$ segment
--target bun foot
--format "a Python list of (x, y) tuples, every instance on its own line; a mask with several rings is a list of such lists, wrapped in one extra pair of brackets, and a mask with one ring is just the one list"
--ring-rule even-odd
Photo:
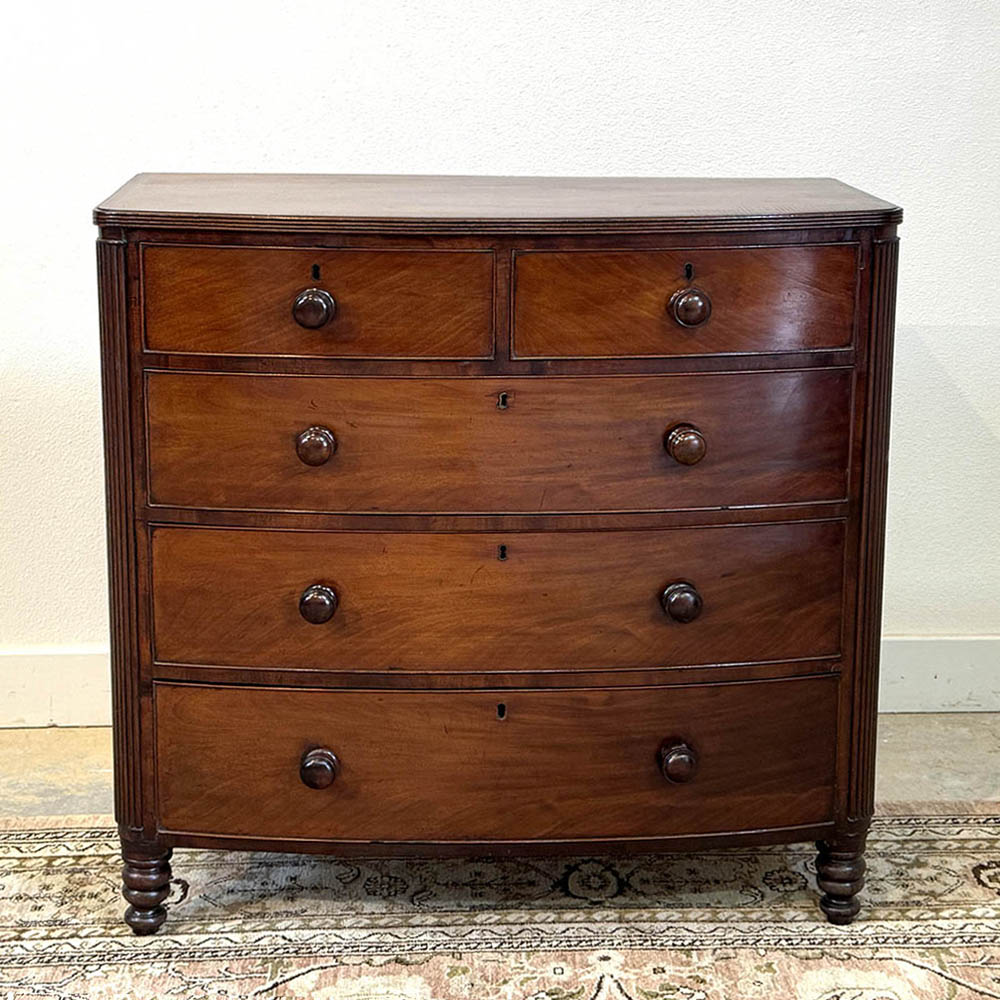
[(127, 844), (122, 851), (124, 862), (122, 873), (123, 887), (122, 894), (129, 904), (124, 915), (124, 920), (136, 935), (148, 935), (156, 932), (166, 919), (167, 911), (163, 904), (169, 894), (171, 874), (170, 864), (171, 850), (145, 850)]
[(864, 834), (817, 843), (817, 883), (821, 893), (820, 906), (830, 923), (844, 925), (851, 923), (859, 913), (861, 906), (858, 894), (865, 884)]

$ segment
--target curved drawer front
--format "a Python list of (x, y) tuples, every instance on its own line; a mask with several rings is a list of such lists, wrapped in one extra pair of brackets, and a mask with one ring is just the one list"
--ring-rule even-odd
[(165, 829), (236, 836), (394, 841), (432, 841), (655, 837), (822, 823), (832, 817), (837, 679), (831, 677), (681, 688), (482, 692), (360, 692), (156, 685), (158, 815)]
[(493, 254), (488, 251), (404, 251), (155, 246), (143, 248), (143, 291), (146, 345), (150, 350), (182, 353), (377, 358), (487, 358), (493, 354)]
[[(709, 375), (410, 379), (236, 375), (153, 372), (147, 378), (150, 496), (154, 504), (199, 507), (357, 512), (470, 513), (660, 510), (837, 500), (846, 497), (852, 372), (836, 369)], [(671, 430), (694, 427), (704, 452), (667, 450)], [(311, 434), (308, 450), (299, 439)]]
[(608, 357), (759, 353), (845, 348), (853, 343), (858, 269), (857, 244), (837, 245), (734, 249), (524, 252), (515, 257), (514, 355), (521, 357)]
[(415, 533), (273, 531), (157, 527), (152, 542), (155, 653), (160, 662), (349, 671), (526, 671), (551, 669), (644, 668), (832, 656), (839, 654), (844, 529), (841, 521), (664, 530), (527, 533)]

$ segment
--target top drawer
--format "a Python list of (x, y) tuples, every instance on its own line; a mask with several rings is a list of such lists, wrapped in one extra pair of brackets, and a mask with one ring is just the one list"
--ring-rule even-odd
[(514, 354), (519, 357), (620, 357), (763, 353), (845, 348), (852, 346), (858, 270), (858, 249), (856, 243), (767, 248), (618, 251), (520, 252), (515, 257)]
[(353, 250), (164, 246), (146, 245), (143, 252), (143, 292), (146, 348), (157, 351), (185, 353), (373, 358), (487, 358), (493, 355), (493, 255), (491, 251)]

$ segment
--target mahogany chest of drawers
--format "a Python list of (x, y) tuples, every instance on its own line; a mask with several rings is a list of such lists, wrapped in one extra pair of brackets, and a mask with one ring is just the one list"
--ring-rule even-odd
[(203, 175), (139, 175), (97, 209), (109, 525), (116, 795), (130, 927), (149, 934), (164, 922), (173, 846), (403, 854), (640, 851), (817, 840), (821, 908), (836, 923), (856, 916), (872, 805), (888, 414), (899, 209), (832, 180), (702, 180)]

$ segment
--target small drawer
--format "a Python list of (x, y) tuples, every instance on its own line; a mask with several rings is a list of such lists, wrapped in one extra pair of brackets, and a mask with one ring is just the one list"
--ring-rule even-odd
[(143, 248), (142, 269), (146, 348), (154, 351), (203, 354), (357, 358), (488, 358), (493, 354), (493, 254), (489, 251), (402, 251), (257, 248), (147, 245)]
[(157, 786), (161, 827), (172, 831), (245, 837), (396, 842), (651, 838), (818, 824), (832, 819), (835, 756), (837, 680), (828, 677), (736, 684), (635, 689), (479, 692), (380, 692), (265, 689), (157, 684), (155, 689)]
[(152, 530), (152, 560), (155, 651), (158, 661), (256, 668), (283, 667), (333, 671), (498, 672), (593, 669), (633, 669), (838, 656), (840, 649), (844, 524), (839, 520), (740, 526), (650, 530), (475, 533), (292, 531), (160, 526)]
[(514, 355), (525, 358), (654, 357), (806, 351), (850, 347), (853, 342), (858, 274), (857, 244), (740, 249), (524, 252), (516, 254)]
[(840, 500), (846, 497), (852, 378), (849, 368), (716, 375), (411, 379), (150, 373), (147, 378), (150, 500), (156, 505), (231, 509), (389, 513), (531, 513), (688, 509)]

